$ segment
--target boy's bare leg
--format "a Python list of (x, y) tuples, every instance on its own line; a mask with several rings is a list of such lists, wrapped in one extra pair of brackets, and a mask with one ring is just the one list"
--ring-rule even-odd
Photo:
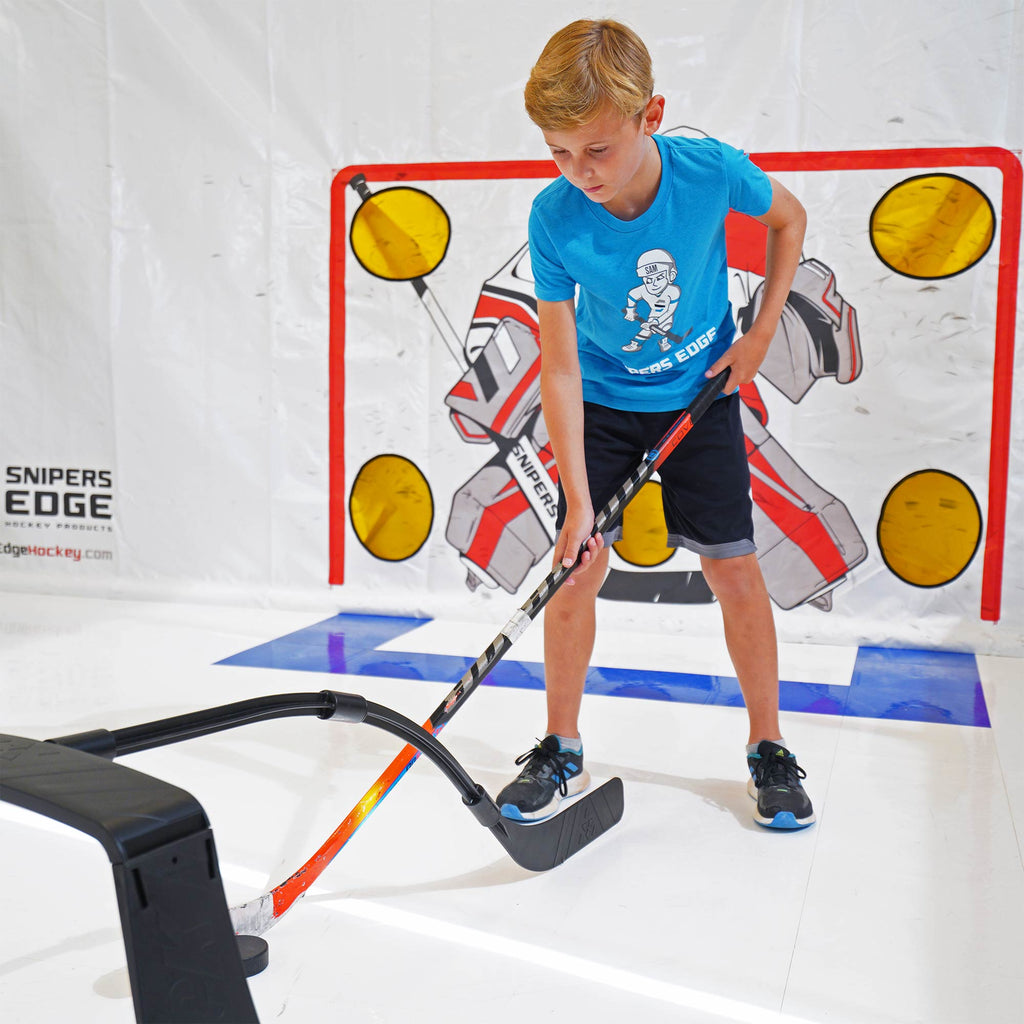
[(702, 567), (707, 581), (722, 609), (725, 638), (748, 711), (750, 732), (748, 743), (757, 743), (764, 739), (778, 740), (781, 736), (778, 709), (779, 695), (777, 642), (770, 600), (756, 556), (751, 554), (732, 558), (720, 559), (701, 558)]
[[(704, 575), (721, 606), (726, 642), (748, 710), (751, 743), (781, 737), (778, 710), (779, 691), (777, 642), (769, 596), (755, 554), (725, 559), (701, 559)], [(563, 586), (545, 608), (545, 675), (549, 733), (572, 738), (578, 737), (578, 720), (587, 670), (592, 654), (596, 629), (596, 598), (607, 572), (608, 551), (604, 548), (587, 571), (575, 577), (573, 586)]]
[(587, 569), (574, 577), (572, 585), (564, 584), (548, 603), (544, 611), (545, 679), (548, 716), (547, 733), (570, 738), (579, 737), (578, 722), (586, 675), (593, 649), (596, 629), (596, 598), (606, 575), (609, 549), (602, 549)]

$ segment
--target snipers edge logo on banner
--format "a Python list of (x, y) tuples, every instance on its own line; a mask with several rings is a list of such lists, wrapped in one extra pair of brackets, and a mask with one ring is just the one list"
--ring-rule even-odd
[(112, 473), (107, 470), (49, 467), (15, 466), (9, 465), (5, 469), (3, 500), (4, 526), (100, 532), (112, 532), (111, 522), (113, 515)]

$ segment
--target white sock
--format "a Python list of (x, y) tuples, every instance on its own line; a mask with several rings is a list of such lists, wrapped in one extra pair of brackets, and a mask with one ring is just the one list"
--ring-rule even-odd
[(581, 737), (573, 738), (568, 738), (555, 734), (555, 738), (558, 740), (561, 752), (571, 752), (577, 754), (581, 754), (583, 749)]

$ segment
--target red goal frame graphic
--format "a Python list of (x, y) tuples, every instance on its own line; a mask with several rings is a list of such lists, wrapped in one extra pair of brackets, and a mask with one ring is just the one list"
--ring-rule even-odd
[[(989, 167), (1002, 173), (988, 489), (980, 619), (995, 622), (1000, 619), (1008, 489), (1012, 388), (1024, 173), (1020, 160), (1012, 151), (996, 147), (979, 147), (750, 154), (753, 161), (768, 173), (781, 172)], [(345, 370), (346, 270), (349, 182), (358, 173), (369, 183), (504, 179), (553, 179), (559, 175), (551, 160), (357, 165), (344, 168), (334, 176), (331, 192), (329, 374), (329, 584), (344, 584), (346, 508), (345, 481)]]

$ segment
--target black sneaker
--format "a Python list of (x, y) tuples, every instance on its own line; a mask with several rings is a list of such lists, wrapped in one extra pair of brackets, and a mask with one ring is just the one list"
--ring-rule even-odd
[(811, 802), (801, 784), (806, 775), (793, 754), (779, 744), (769, 741), (761, 741), (755, 754), (749, 755), (747, 759), (751, 777), (748, 783), (748, 794), (757, 801), (754, 820), (765, 827), (780, 829), (800, 829), (812, 824), (816, 821)]
[(530, 750), (518, 757), (515, 764), (526, 764), (518, 777), (502, 789), (496, 801), (504, 818), (525, 821), (538, 821), (554, 815), (563, 799), (583, 792), (590, 784), (589, 774), (584, 770), (582, 754), (561, 750), (558, 739), (550, 734)]

